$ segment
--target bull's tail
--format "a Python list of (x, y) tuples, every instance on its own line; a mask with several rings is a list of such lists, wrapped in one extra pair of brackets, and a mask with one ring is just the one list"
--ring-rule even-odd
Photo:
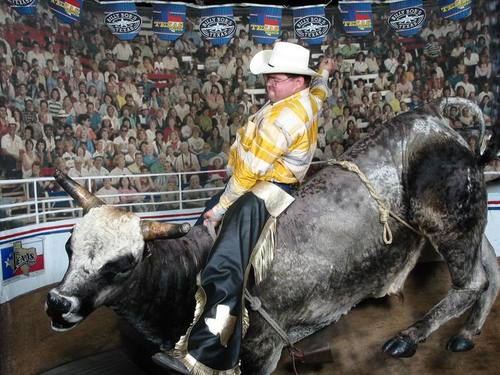
[(497, 156), (500, 150), (500, 120), (497, 119), (496, 123), (492, 130), (492, 134), (490, 140), (489, 138), (488, 144), (484, 152), (479, 159), (479, 165), (484, 166), (494, 160)]
[(479, 157), (480, 149), (484, 141), (485, 131), (485, 123), (484, 116), (479, 106), (473, 102), (467, 99), (459, 97), (445, 97), (438, 99), (436, 103), (438, 107), (439, 112), (441, 116), (445, 116), (445, 110), (451, 106), (455, 106), (461, 108), (467, 107), (471, 112), (475, 116), (478, 118), (480, 125), (480, 134), (478, 142), (478, 146), (476, 151)]
[(493, 129), (493, 134), (489, 140), (484, 152), (480, 154), (481, 147), (482, 147), (485, 135), (485, 123), (484, 116), (478, 105), (465, 98), (455, 97), (445, 97), (447, 98), (442, 98), (437, 101), (438, 110), (443, 117), (445, 114), (445, 109), (451, 106), (456, 106), (460, 108), (468, 107), (472, 114), (478, 118), (480, 125), (480, 133), (477, 151), (478, 161), (480, 166), (484, 166), (496, 158), (500, 148), (500, 125), (498, 121)]

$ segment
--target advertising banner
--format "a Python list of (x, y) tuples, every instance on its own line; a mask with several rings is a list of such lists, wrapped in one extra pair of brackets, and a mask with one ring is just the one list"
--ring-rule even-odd
[(168, 41), (175, 41), (185, 32), (186, 14), (186, 5), (182, 4), (166, 3), (155, 3), (153, 9), (153, 31), (157, 34), (160, 39)]
[(254, 6), (250, 8), (249, 21), (250, 32), (255, 42), (262, 44), (272, 44), (281, 34), (282, 10), (282, 6)]
[(353, 34), (359, 36), (363, 36), (371, 33), (373, 29), (372, 14), (372, 6), (371, 2), (358, 2), (340, 1), (338, 5), (342, 20), (344, 31), (349, 34)]
[(304, 40), (308, 45), (320, 45), (323, 41), (330, 29), (331, 23), (325, 16), (325, 5), (320, 5), (316, 6), (296, 7), (293, 8), (293, 25), (295, 36), (298, 39)]
[(404, 37), (408, 37), (419, 33), (424, 25), (426, 17), (426, 13), (424, 9), (422, 0), (406, 0), (395, 2), (390, 4), (390, 14), (388, 21), (389, 26), (400, 35)]
[(214, 45), (219, 45), (228, 44), (234, 36), (236, 31), (236, 24), (233, 13), (233, 7), (229, 5), (228, 6), (206, 7), (202, 9), (202, 15), (200, 25), (200, 32), (205, 40), (209, 41)]
[(114, 35), (121, 40), (131, 40), (135, 38), (141, 30), (142, 23), (142, 19), (137, 11), (136, 4), (132, 1), (127, 2), (119, 1), (113, 2), (105, 2), (105, 17), (104, 19), (105, 23), (112, 33)]

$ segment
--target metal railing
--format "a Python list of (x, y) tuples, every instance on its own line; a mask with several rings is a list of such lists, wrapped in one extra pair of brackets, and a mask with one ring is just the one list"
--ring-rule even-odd
[[(119, 203), (115, 203), (111, 205), (136, 212), (151, 212), (169, 210), (180, 210), (188, 208), (203, 208), (208, 200), (225, 186), (191, 189), (186, 183), (191, 175), (195, 174), (208, 179), (212, 174), (227, 173), (226, 169), (205, 171), (174, 173), (157, 173), (99, 176), (71, 177), (77, 182), (106, 202), (110, 199), (119, 199)], [(9, 180), (0, 180), (0, 228), (4, 229), (17, 227), (29, 224), (39, 224), (43, 222), (82, 216), (82, 208), (74, 204), (73, 199), (60, 189), (51, 191), (44, 189), (48, 184), (55, 181), (53, 177), (36, 178)], [(134, 186), (133, 181), (144, 177), (151, 178), (157, 189), (139, 192), (106, 194), (98, 193), (96, 187), (104, 184), (104, 179), (117, 180), (128, 177), (131, 183), (129, 188)], [(172, 176), (176, 177), (175, 189), (168, 190), (166, 181)], [(133, 201), (126, 202), (127, 198), (136, 197)], [(44, 191), (44, 195), (40, 196), (40, 191)], [(199, 196), (193, 198), (193, 194)], [(118, 191), (119, 187), (114, 186)]]
[[(187, 172), (179, 173), (161, 173), (74, 177), (73, 180), (78, 181), (91, 192), (96, 193), (97, 181), (103, 181), (107, 179), (115, 180), (127, 176), (131, 181), (144, 177), (156, 180), (162, 179), (163, 183), (156, 183), (158, 190), (130, 193), (106, 194), (97, 194), (100, 199), (118, 198), (120, 202), (111, 205), (138, 213), (175, 210), (181, 210), (189, 208), (203, 208), (211, 196), (222, 190), (225, 186), (191, 189), (185, 183), (192, 174), (207, 176), (223, 172), (227, 174), (226, 170)], [(14, 228), (30, 224), (38, 224), (49, 221), (80, 217), (83, 213), (82, 209), (73, 203), (73, 199), (61, 191), (54, 193), (46, 191), (42, 197), (38, 195), (41, 186), (55, 181), (53, 177), (34, 178), (11, 180), (0, 180), (0, 229)], [(167, 190), (165, 181), (171, 176), (175, 176), (176, 182), (175, 189)], [(500, 178), (500, 172), (486, 171), (484, 175)], [(137, 197), (136, 201), (124, 202), (124, 198)], [(199, 197), (190, 198), (191, 194), (200, 195)], [(324, 164), (324, 162), (316, 162), (312, 164)]]

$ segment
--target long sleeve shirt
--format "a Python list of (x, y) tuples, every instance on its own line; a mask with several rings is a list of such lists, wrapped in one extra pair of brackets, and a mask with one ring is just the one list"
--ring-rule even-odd
[(329, 94), (327, 85), (328, 71), (322, 71), (319, 76), (313, 77), (309, 87), (275, 103), (268, 102), (254, 115), (250, 117), (246, 125), (238, 131), (235, 141), (230, 150), (228, 168), (232, 173), (225, 190), (213, 211), (218, 212), (224, 212), (229, 207), (241, 196), (251, 189), (259, 181), (271, 181), (290, 184), (301, 182), (305, 176), (315, 151), (317, 142), (318, 119), (323, 103)]

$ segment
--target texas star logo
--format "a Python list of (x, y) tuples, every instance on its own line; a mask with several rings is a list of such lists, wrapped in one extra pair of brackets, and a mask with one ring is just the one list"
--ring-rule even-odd
[(127, 12), (122, 11), (118, 12), (114, 12), (109, 14), (105, 17), (105, 21), (106, 25), (110, 28), (113, 33), (118, 34), (122, 34), (131, 33), (135, 32), (139, 30), (142, 24), (142, 18), (138, 14), (131, 12)]
[(302, 39), (308, 39), (321, 37), (327, 34), (329, 30), (331, 25), (330, 21), (326, 18), (321, 16), (307, 16), (299, 18), (295, 23), (294, 28), (295, 32), (298, 37)]
[(236, 29), (236, 25), (234, 19), (228, 17), (222, 16), (212, 16), (203, 18), (200, 24), (200, 31), (202, 35), (206, 38), (210, 39), (231, 37), (235, 33)]
[(396, 11), (392, 13), (388, 20), (390, 27), (397, 31), (402, 31), (412, 29), (417, 27), (421, 25), (425, 20), (426, 14), (424, 9), (416, 7), (411, 7)]
[(3, 282), (9, 282), (18, 279), (20, 275), (30, 276), (30, 273), (44, 270), (43, 240), (34, 238), (25, 242), (17, 241), (0, 249), (0, 258), (1, 262), (0, 266), (1, 272), (1, 278)]

